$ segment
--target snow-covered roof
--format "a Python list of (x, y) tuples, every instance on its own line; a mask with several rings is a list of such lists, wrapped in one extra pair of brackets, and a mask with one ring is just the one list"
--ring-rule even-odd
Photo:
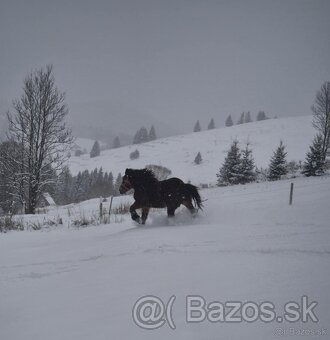
[(50, 206), (56, 205), (55, 201), (54, 200), (49, 193), (45, 192), (47, 193), (43, 193), (43, 197), (47, 202)]

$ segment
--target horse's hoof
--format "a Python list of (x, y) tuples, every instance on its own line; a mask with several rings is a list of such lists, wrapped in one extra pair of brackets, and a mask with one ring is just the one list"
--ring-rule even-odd
[(140, 217), (133, 220), (138, 224), (142, 224), (142, 221)]

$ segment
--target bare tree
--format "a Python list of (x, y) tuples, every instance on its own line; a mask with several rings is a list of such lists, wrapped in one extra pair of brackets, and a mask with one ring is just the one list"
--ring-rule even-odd
[(24, 182), (22, 177), (18, 175), (20, 169), (18, 166), (17, 160), (22, 158), (22, 151), (20, 145), (12, 141), (7, 141), (0, 144), (0, 206), (6, 213), (10, 212), (11, 214), (16, 212), (22, 205), (24, 201), (24, 197), (19, 194), (24, 192)]
[(313, 125), (319, 132), (322, 137), (322, 150), (323, 160), (327, 159), (326, 158), (327, 151), (329, 147), (330, 143), (330, 82), (327, 81), (322, 85), (320, 90), (317, 92), (314, 104), (311, 109), (312, 109), (314, 115), (313, 120)]
[(44, 69), (37, 70), (27, 75), (23, 84), (23, 93), (21, 97), (13, 102), (14, 113), (8, 112), (9, 130), (8, 138), (21, 146), (22, 155), (14, 160), (8, 155), (11, 161), (15, 161), (16, 165), (18, 182), (25, 184), (18, 190), (21, 197), (26, 203), (26, 212), (34, 214), (38, 200), (43, 191), (54, 181), (54, 171), (59, 172), (67, 158), (69, 149), (73, 140), (71, 134), (71, 130), (67, 128), (65, 121), (68, 110), (65, 100), (65, 93), (60, 92), (55, 85), (55, 79), (53, 73), (53, 67), (49, 65)]

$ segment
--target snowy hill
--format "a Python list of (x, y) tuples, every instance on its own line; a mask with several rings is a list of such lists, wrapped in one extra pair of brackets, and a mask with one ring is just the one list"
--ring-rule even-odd
[[(329, 225), (330, 177), (295, 179), (294, 201), (292, 206), (287, 205), (290, 181), (265, 182), (239, 186), (201, 190), (203, 198), (208, 200), (203, 211), (193, 220), (185, 210), (179, 210), (174, 222), (169, 223), (163, 210), (152, 211), (146, 226), (137, 226), (127, 215), (121, 223), (80, 229), (72, 228), (61, 228), (46, 232), (27, 232), (0, 234), (0, 319), (1, 339), (93, 340), (120, 339), (246, 339), (261, 340), (278, 339), (281, 331), (328, 328), (330, 321), (330, 297), (329, 292), (330, 270), (330, 230)], [(270, 322), (212, 323), (207, 320), (193, 324), (186, 321), (186, 299), (187, 295), (201, 295), (209, 303), (213, 301), (252, 301), (258, 303), (269, 301), (275, 304), (278, 315), (283, 315), (283, 305), (290, 300), (300, 302), (302, 295), (308, 295), (310, 301), (320, 302), (314, 311), (320, 322)], [(135, 302), (144, 295), (158, 296), (166, 303), (172, 294), (176, 296), (172, 314), (176, 329), (172, 330), (167, 324), (156, 330), (141, 329), (132, 320), (132, 310)], [(61, 216), (68, 213), (64, 209), (57, 211)], [(303, 336), (304, 339), (315, 339), (315, 336)], [(291, 336), (280, 336), (284, 339), (295, 338)]]
[[(81, 151), (85, 151), (89, 154), (95, 142), (95, 140), (86, 138), (82, 138), (80, 137), (75, 139), (73, 149), (80, 149)], [(98, 141), (101, 147), (105, 146), (105, 143), (101, 142), (103, 141)]]
[[(246, 142), (250, 143), (257, 167), (267, 167), (273, 152), (282, 140), (287, 147), (288, 160), (304, 160), (306, 153), (316, 131), (312, 126), (312, 115), (277, 119), (273, 119), (194, 133), (161, 139), (139, 145), (134, 145), (103, 151), (100, 156), (92, 159), (87, 154), (80, 157), (72, 157), (68, 163), (73, 174), (85, 169), (92, 170), (96, 167), (102, 167), (106, 171), (112, 171), (115, 176), (119, 172), (123, 173), (126, 168), (143, 168), (148, 164), (155, 164), (165, 166), (172, 170), (172, 175), (196, 184), (207, 183), (215, 183), (216, 175), (224, 159), (226, 153), (232, 141), (237, 138), (243, 147)], [(140, 159), (130, 161), (129, 154), (136, 149), (140, 151)], [(194, 164), (195, 155), (201, 151), (203, 162), (199, 165)]]

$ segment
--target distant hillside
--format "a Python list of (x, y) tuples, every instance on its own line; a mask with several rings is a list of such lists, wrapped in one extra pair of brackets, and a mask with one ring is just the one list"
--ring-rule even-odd
[[(69, 165), (73, 174), (77, 174), (81, 170), (87, 169), (91, 170), (97, 167), (102, 167), (106, 171), (112, 171), (115, 176), (120, 172), (124, 172), (126, 168), (142, 168), (149, 164), (157, 164), (165, 166), (171, 169), (173, 175), (196, 184), (205, 183), (214, 183), (216, 179), (216, 174), (223, 161), (231, 142), (236, 138), (241, 142), (242, 146), (249, 141), (258, 167), (267, 167), (271, 156), (281, 139), (287, 147), (288, 160), (304, 160), (307, 151), (315, 132), (311, 122), (312, 116), (303, 116), (268, 120), (198, 132), (180, 136), (170, 137), (139, 145), (133, 145), (111, 150), (103, 151), (100, 156), (92, 159), (87, 154), (80, 157), (72, 157), (69, 161)], [(140, 151), (140, 159), (130, 161), (129, 154), (136, 149)], [(200, 165), (194, 165), (194, 158), (199, 151), (203, 160)]]

